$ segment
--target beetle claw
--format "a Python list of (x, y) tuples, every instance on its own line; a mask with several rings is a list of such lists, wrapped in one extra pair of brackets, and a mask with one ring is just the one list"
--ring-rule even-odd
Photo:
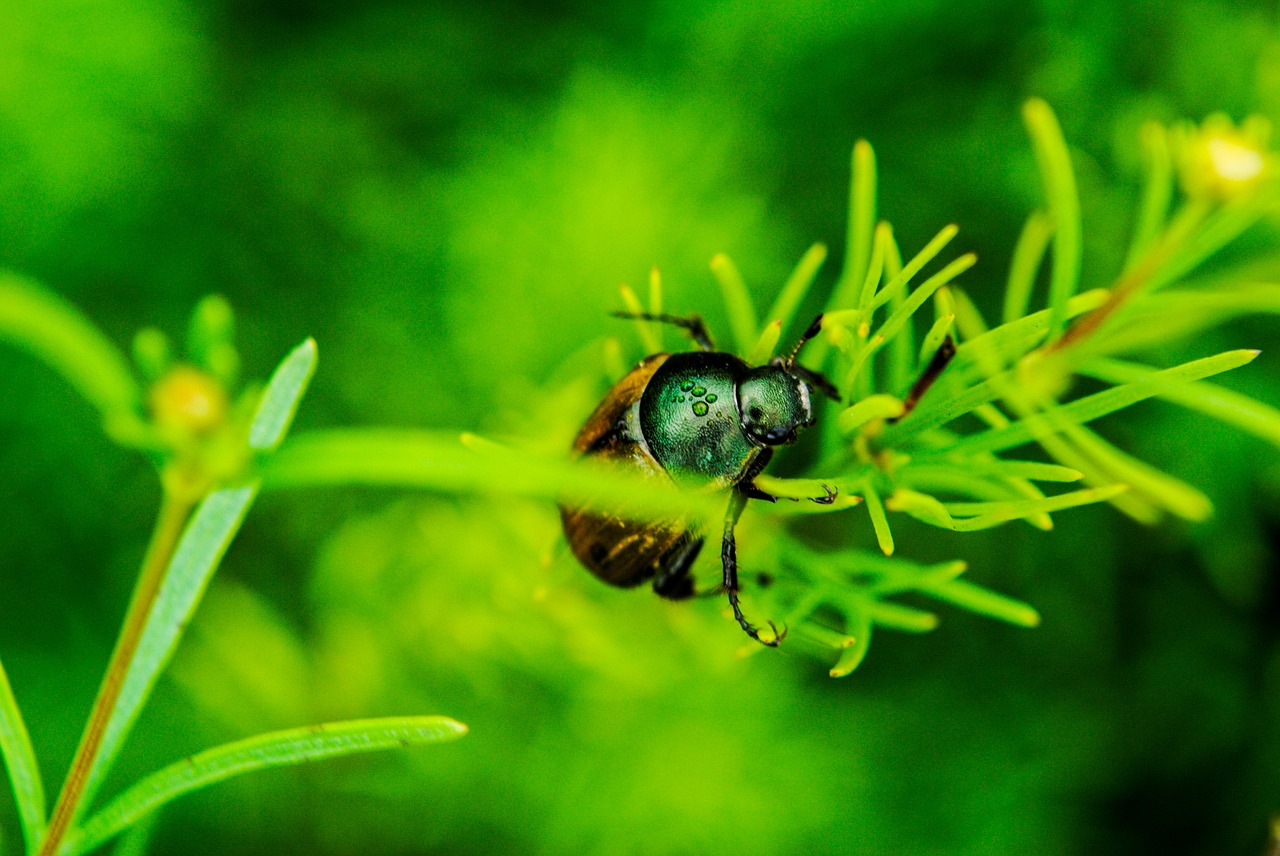
[(779, 632), (775, 624), (770, 619), (768, 623), (773, 631), (774, 639), (766, 640), (761, 637), (756, 627), (747, 620), (741, 609), (738, 599), (738, 592), (736, 588), (725, 587), (734, 616), (745, 633), (759, 643), (768, 647), (777, 647), (782, 638), (786, 635), (785, 625), (783, 631)]
[(838, 489), (830, 485), (824, 484), (821, 485), (826, 495), (822, 497), (810, 497), (811, 501), (817, 504), (824, 505), (829, 505), (834, 502), (838, 495)]

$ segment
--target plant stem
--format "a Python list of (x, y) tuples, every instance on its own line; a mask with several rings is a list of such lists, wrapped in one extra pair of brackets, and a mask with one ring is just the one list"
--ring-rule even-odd
[(40, 856), (55, 856), (70, 825), (78, 815), (89, 775), (97, 758), (109, 719), (118, 699), (130, 663), (135, 653), (146, 621), (185, 524), (194, 506), (194, 498), (187, 492), (166, 487), (156, 522), (122, 627), (79, 745), (53, 811), (45, 838), (39, 852)]

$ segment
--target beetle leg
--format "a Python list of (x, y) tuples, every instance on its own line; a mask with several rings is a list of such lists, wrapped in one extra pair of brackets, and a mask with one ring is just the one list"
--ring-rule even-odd
[(776, 503), (779, 497), (768, 493), (764, 491), (754, 484), (754, 482), (744, 483), (741, 487), (741, 491), (750, 499), (756, 499)]
[(694, 595), (693, 580), (689, 572), (704, 543), (703, 538), (696, 538), (686, 535), (680, 544), (668, 553), (667, 559), (659, 569), (652, 585), (654, 592), (662, 597), (673, 600), (684, 600)]
[(838, 489), (824, 483), (821, 486), (826, 494), (821, 497), (809, 497), (810, 501), (822, 505), (828, 505), (833, 504), (838, 495)]
[(744, 492), (734, 490), (725, 516), (722, 546), (723, 585), (735, 617), (743, 631), (756, 641), (770, 647), (776, 647), (786, 632), (785, 627), (780, 633), (771, 620), (769, 624), (774, 633), (774, 639), (767, 641), (761, 638), (757, 630), (745, 617), (740, 607), (738, 595), (739, 584), (737, 571), (736, 544), (734, 529), (749, 497)]
[(625, 319), (653, 321), (670, 324), (681, 328), (688, 332), (695, 343), (702, 351), (715, 351), (715, 346), (701, 317), (696, 314), (686, 317), (667, 314), (620, 312), (612, 312), (613, 316)]

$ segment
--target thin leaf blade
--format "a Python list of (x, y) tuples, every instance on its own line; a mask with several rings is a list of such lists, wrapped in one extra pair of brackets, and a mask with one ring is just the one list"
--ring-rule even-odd
[(100, 786), (165, 665), (169, 660), (209, 581), (239, 528), (257, 492), (256, 484), (216, 490), (201, 503), (184, 530), (142, 631), (135, 654), (125, 674), (119, 696), (106, 725), (99, 751), (89, 772), (81, 804), (87, 805)]
[(299, 728), (269, 733), (210, 749), (158, 771), (135, 784), (86, 822), (74, 844), (77, 852), (86, 852), (100, 846), (144, 816), (185, 794), (245, 773), (361, 753), (448, 742), (461, 738), (467, 733), (467, 726), (446, 717), (432, 716), (351, 721)]
[(137, 420), (136, 410), (141, 398), (141, 392), (124, 355), (80, 312), (57, 296), (23, 277), (0, 271), (0, 340), (6, 340), (39, 358), (68, 381), (78, 393), (99, 410), (109, 430), (114, 422)]
[(272, 451), (280, 444), (293, 419), (302, 396), (315, 370), (317, 355), (317, 346), (314, 339), (308, 338), (291, 352), (279, 365), (269, 381), (250, 428), (249, 446), (259, 452)]
[(43, 836), (47, 814), (46, 798), (33, 745), (4, 668), (0, 663), (0, 753), (3, 757), (16, 802), (23, 835), (28, 852), (34, 852)]

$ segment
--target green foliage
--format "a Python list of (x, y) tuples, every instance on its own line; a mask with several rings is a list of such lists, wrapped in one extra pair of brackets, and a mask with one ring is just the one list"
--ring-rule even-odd
[[(136, 384), (103, 335), (76, 311), (32, 284), (9, 277), (0, 283), (8, 310), (0, 319), (0, 332), (57, 370), (103, 411), (108, 429), (126, 419), (137, 425), (126, 434), (130, 442), (150, 436), (152, 452), (158, 456), (166, 493), (155, 535), (102, 688), (52, 817), (48, 820), (35, 752), (6, 675), (0, 667), (0, 747), (18, 805), (28, 852), (51, 855), (90, 853), (177, 796), (246, 772), (349, 754), (457, 739), (466, 727), (442, 716), (345, 722), (269, 734), (203, 752), (145, 778), (87, 821), (80, 819), (97, 794), (257, 494), (259, 482), (250, 472), (231, 472), (225, 467), (253, 456), (269, 456), (283, 440), (316, 366), (316, 343), (309, 339), (284, 358), (261, 393), (250, 391), (242, 417), (226, 423), (219, 397), (239, 366), (231, 346), (231, 310), (220, 297), (203, 300), (194, 313), (187, 348), (210, 376), (167, 364), (167, 348), (154, 332), (139, 337), (140, 364), (154, 373), (151, 426), (146, 424), (137, 406)], [(224, 446), (227, 437), (238, 437), (246, 448), (231, 451)]]
[[(1276, 460), (1277, 224), (1268, 195), (1233, 200), (1224, 181), (1184, 178), (1212, 153), (1177, 116), (1280, 114), (1280, 55), (1272, 4), (1202, 0), (1037, 4), (982, 0), (977, 3), (378, 4), (17, 0), (0, 26), (0, 263), (82, 310), (112, 354), (59, 373), (0, 343), (0, 653), (51, 786), (71, 757), (160, 495), (189, 503), (262, 477), (262, 491), (84, 820), (170, 762), (249, 734), (400, 711), (456, 712), (480, 737), (452, 747), (230, 780), (152, 812), (107, 846), (119, 853), (717, 853), (1261, 853), (1280, 775), (1274, 593), (1280, 478)], [(749, 615), (792, 623), (780, 652), (746, 645), (715, 597), (678, 604), (597, 584), (560, 548), (555, 498), (634, 497), (636, 513), (718, 511), (571, 465), (562, 452), (607, 387), (644, 353), (686, 347), (679, 332), (650, 324), (638, 340), (608, 310), (644, 305), (704, 313), (718, 340), (762, 360), (784, 348), (838, 289), (837, 312), (875, 306), (868, 339), (932, 276), (972, 249), (981, 260), (927, 298), (893, 338), (864, 349), (852, 314), (805, 349), (804, 361), (850, 372), (848, 346), (866, 354), (851, 398), (773, 462), (768, 489), (803, 501), (750, 506), (738, 531)], [(1079, 212), (1076, 292), (1050, 324), (1061, 210), (1016, 102), (1028, 92), (1053, 105)], [(262, 371), (309, 334), (327, 351), (295, 430), (274, 454), (248, 447)], [(115, 424), (83, 380), (125, 361), (132, 341), (134, 403)], [(1264, 351), (1252, 364), (1201, 381), (1151, 382), (1157, 374), (1249, 347)], [(1133, 383), (1154, 396), (1085, 424), (1072, 424), (1073, 403)], [(952, 445), (1012, 423), (1033, 432), (1025, 446), (950, 460)], [(953, 364), (904, 418), (906, 392), (949, 336), (961, 345)], [(749, 297), (732, 319), (707, 260), (731, 258)], [(0, 851), (18, 853), (29, 816), (0, 803)], [(1142, 282), (1088, 335), (1070, 333), (1128, 279)], [(1268, 152), (1258, 123), (1215, 124), (1229, 143)], [(992, 518), (990, 502), (1031, 515), (993, 529), (956, 533), (954, 524)], [(955, 223), (927, 265), (885, 290), (944, 223)], [(802, 500), (849, 476), (834, 511)], [(1070, 511), (1035, 510), (1118, 488), (1129, 490)], [(856, 677), (825, 681), (802, 653)], [(717, 557), (705, 550), (699, 587), (717, 583)], [(5, 288), (0, 316), (28, 305)], [(880, 551), (872, 510), (895, 555)], [(1232, 236), (1262, 206), (1262, 223)]]
[(261, 735), (207, 750), (156, 772), (134, 785), (87, 821), (68, 847), (74, 852), (90, 852), (172, 800), (188, 793), (245, 773), (282, 766), (289, 766), (346, 755), (457, 740), (466, 733), (466, 727), (446, 717), (407, 717), (319, 725)]

